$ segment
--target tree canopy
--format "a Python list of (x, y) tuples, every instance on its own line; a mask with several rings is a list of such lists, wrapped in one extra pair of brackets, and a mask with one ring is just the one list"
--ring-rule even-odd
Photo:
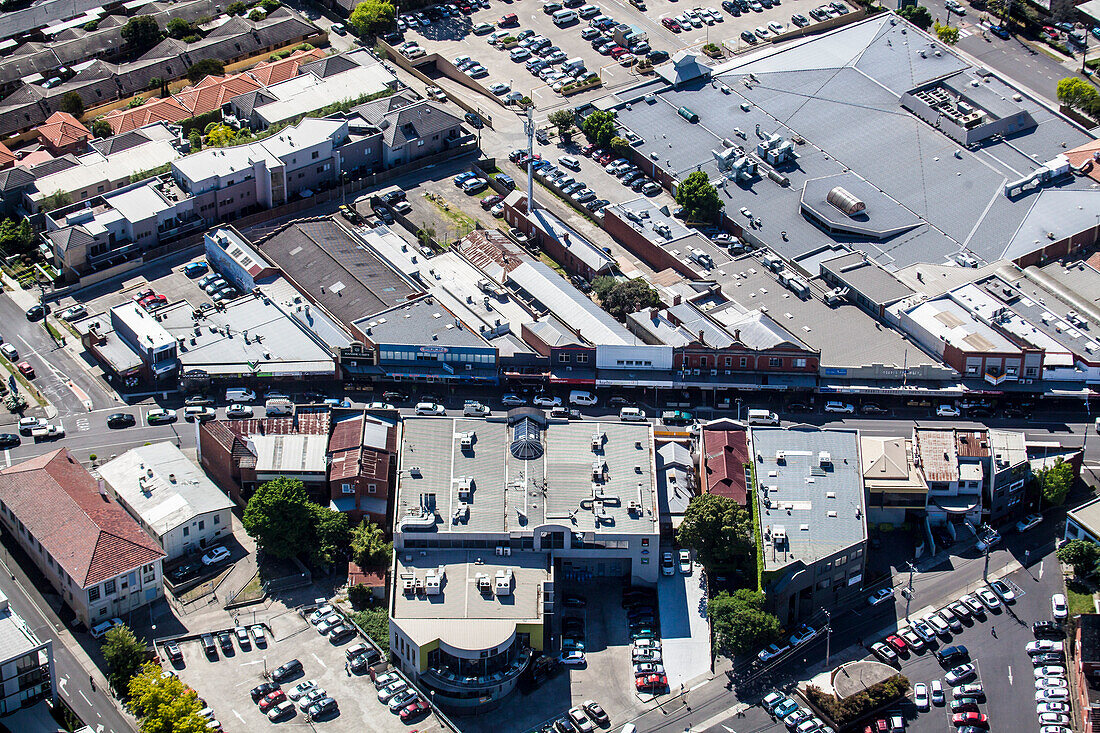
[(911, 5), (905, 7), (898, 11), (898, 15), (904, 18), (922, 30), (928, 30), (933, 24), (933, 19), (927, 7), (920, 5)]
[(200, 715), (201, 706), (196, 692), (188, 687), (176, 676), (163, 676), (160, 666), (148, 661), (129, 682), (129, 707), (139, 719), (141, 733), (208, 733), (207, 719)]
[(604, 148), (609, 147), (612, 139), (616, 136), (615, 115), (612, 111), (596, 111), (589, 114), (582, 123), (581, 130), (589, 142)]
[(143, 640), (139, 640), (128, 626), (119, 625), (113, 627), (106, 632), (101, 650), (108, 668), (108, 679), (113, 689), (120, 692), (127, 691), (131, 678), (139, 672), (146, 658), (146, 645)]
[(1072, 108), (1087, 111), (1099, 97), (1095, 88), (1088, 82), (1078, 77), (1065, 77), (1057, 83), (1056, 92), (1059, 102)]
[(741, 588), (732, 594), (724, 591), (708, 602), (707, 613), (713, 627), (718, 648), (722, 653), (732, 656), (748, 652), (778, 637), (780, 629), (779, 621), (774, 615), (764, 610), (765, 597), (761, 593)]
[(621, 282), (616, 282), (609, 288), (604, 288), (602, 283), (597, 295), (604, 309), (617, 319), (624, 320), (627, 314), (639, 311), (643, 309), (660, 305), (660, 296), (642, 277)]
[(1056, 554), (1060, 562), (1073, 566), (1075, 574), (1082, 576), (1092, 573), (1100, 557), (1100, 547), (1089, 541), (1080, 539), (1076, 539), (1071, 541), (1058, 550)]
[(937, 22), (933, 25), (935, 34), (940, 41), (949, 45), (955, 45), (959, 39), (959, 28), (954, 26), (944, 25)]
[(171, 37), (176, 39), (180, 39), (193, 34), (194, 30), (192, 24), (181, 18), (173, 18), (167, 22), (166, 27), (167, 34)]
[(363, 36), (373, 35), (379, 32), (387, 30), (393, 25), (395, 18), (395, 10), (393, 4), (388, 0), (365, 0), (357, 4), (348, 19), (348, 23), (358, 35)]
[(375, 524), (364, 519), (351, 531), (350, 543), (352, 559), (357, 565), (364, 568), (384, 565), (388, 566), (392, 557), (392, 543), (386, 541), (383, 529)]
[(224, 62), (218, 59), (212, 59), (209, 58), (200, 60), (187, 69), (186, 73), (189, 80), (193, 83), (197, 83), (207, 76), (211, 75), (220, 76), (224, 74), (225, 67)]
[(677, 531), (677, 542), (682, 546), (693, 548), (706, 568), (731, 564), (741, 559), (751, 550), (753, 541), (752, 521), (748, 511), (729, 498), (713, 494), (702, 494), (691, 499), (685, 513), (683, 521)]
[(261, 484), (246, 505), (242, 523), (247, 533), (268, 553), (276, 557), (285, 558), (295, 557), (308, 547), (312, 534), (312, 513), (304, 486), (299, 479), (280, 478)]
[(84, 113), (85, 107), (82, 99), (78, 93), (74, 91), (70, 91), (62, 97), (60, 105), (60, 110), (69, 114), (79, 119)]
[(1062, 505), (1072, 486), (1074, 479), (1074, 473), (1072, 465), (1066, 461), (1059, 460), (1052, 466), (1042, 469), (1035, 474), (1039, 483), (1042, 499), (1052, 505)]
[(573, 128), (575, 121), (574, 110), (570, 109), (561, 109), (550, 113), (548, 117), (548, 122), (558, 130), (558, 133), (564, 140)]
[(686, 179), (677, 187), (675, 198), (678, 204), (684, 208), (688, 219), (699, 221), (713, 221), (722, 207), (722, 203), (714, 186), (710, 184), (707, 174), (701, 171), (695, 171), (688, 175)]
[(36, 239), (33, 229), (27, 219), (17, 220), (8, 218), (0, 222), (0, 249), (7, 255), (22, 254), (28, 251), (34, 246)]
[(347, 514), (310, 502), (311, 522), (313, 534), (310, 546), (311, 560), (317, 565), (331, 565), (345, 550), (348, 546), (350, 538), (350, 530)]
[(161, 30), (155, 18), (149, 15), (132, 17), (122, 28), (120, 32), (123, 38), (136, 52), (140, 52), (153, 46), (161, 40)]

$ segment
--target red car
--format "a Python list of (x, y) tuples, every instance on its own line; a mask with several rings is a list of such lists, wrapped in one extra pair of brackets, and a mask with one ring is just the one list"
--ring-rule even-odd
[(501, 17), (499, 21), (499, 25), (503, 27), (504, 26), (518, 25), (519, 23), (517, 14), (513, 13), (509, 13)]
[(480, 205), (485, 210), (489, 210), (498, 203), (503, 200), (503, 196), (494, 194), (481, 200)]
[(582, 154), (586, 157), (590, 157), (597, 148), (594, 144), (589, 144), (582, 150)]
[(662, 19), (662, 25), (671, 31), (678, 33), (682, 31), (682, 29), (678, 22), (672, 18), (667, 17)]
[(139, 305), (147, 310), (153, 310), (167, 305), (167, 297), (161, 294), (154, 294), (142, 299), (139, 303)]
[(885, 718), (876, 720), (875, 725), (875, 731), (878, 733), (885, 733), (888, 731), (889, 727), (888, 721)]
[(259, 702), (259, 709), (265, 713), (270, 709), (279, 703), (287, 699), (285, 692), (282, 690), (277, 690), (271, 693), (270, 693)]
[(963, 712), (952, 715), (952, 723), (957, 726), (968, 725), (975, 726), (988, 727), (988, 717), (984, 714), (977, 712)]
[(25, 377), (29, 379), (34, 379), (36, 375), (33, 367), (28, 362), (24, 361), (18, 364), (17, 367), (20, 373)]
[(1043, 39), (1052, 42), (1057, 42), (1059, 39), (1059, 32), (1055, 29), (1049, 26), (1044, 26), (1040, 34)]
[(627, 50), (621, 47), (617, 46), (612, 48), (610, 52), (611, 57), (616, 60), (628, 52)]
[(653, 691), (667, 688), (667, 677), (662, 674), (652, 674), (650, 675), (644, 675), (636, 677), (636, 689), (639, 691)]
[(907, 651), (908, 647), (904, 639), (896, 635), (890, 635), (884, 640), (898, 652), (903, 652)]
[(422, 715), (426, 714), (430, 710), (430, 706), (423, 699), (418, 697), (414, 702), (401, 709), (399, 718), (403, 721), (407, 721), (415, 719)]
[(605, 152), (601, 154), (598, 160), (601, 165), (605, 165), (611, 161), (615, 154), (611, 152)]

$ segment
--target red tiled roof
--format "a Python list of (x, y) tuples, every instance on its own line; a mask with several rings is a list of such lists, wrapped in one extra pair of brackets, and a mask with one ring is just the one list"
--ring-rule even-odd
[(33, 536), (83, 589), (163, 558), (165, 554), (122, 507), (108, 496), (101, 495), (96, 481), (67, 449), (63, 448), (0, 470), (0, 497)]
[(745, 472), (745, 466), (749, 461), (746, 434), (744, 430), (727, 431), (713, 430), (704, 432), (704, 460), (705, 482), (707, 492), (732, 499), (743, 505), (747, 503), (747, 488)]
[(4, 145), (0, 142), (0, 169), (4, 169), (13, 165), (16, 159), (14, 154)]
[(324, 58), (326, 54), (323, 50), (314, 48), (308, 51), (298, 51), (284, 59), (272, 62), (265, 61), (258, 64), (247, 72), (262, 85), (267, 86), (284, 81), (297, 75), (300, 65)]
[(72, 115), (65, 112), (59, 111), (54, 113), (41, 125), (37, 129), (38, 136), (57, 148), (62, 148), (87, 139), (91, 137), (91, 132)]
[(120, 134), (151, 123), (160, 122), (175, 123), (193, 116), (189, 110), (172, 97), (150, 101), (136, 108), (116, 110), (107, 114), (103, 117), (110, 125), (115, 134)]
[(261, 88), (261, 84), (247, 74), (243, 73), (225, 77), (208, 76), (195, 85), (184, 89), (173, 96), (179, 103), (190, 111), (193, 117), (220, 109), (223, 104), (233, 97)]
[(1062, 153), (1074, 167), (1079, 167), (1087, 161), (1092, 161), (1092, 165), (1087, 175), (1095, 180), (1100, 181), (1100, 165), (1094, 159), (1094, 155), (1100, 152), (1100, 140), (1092, 140), (1072, 150)]

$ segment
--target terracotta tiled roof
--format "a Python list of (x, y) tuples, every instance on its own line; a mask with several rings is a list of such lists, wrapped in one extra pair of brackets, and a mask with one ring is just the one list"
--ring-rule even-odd
[(248, 75), (242, 74), (220, 77), (208, 76), (194, 86), (186, 88), (175, 95), (175, 99), (192, 113), (193, 117), (220, 109), (222, 105), (234, 96), (256, 90), (260, 88), (260, 84)]
[(136, 108), (116, 110), (104, 116), (114, 133), (118, 134), (132, 130), (154, 122), (162, 122), (175, 123), (193, 116), (189, 110), (172, 97), (169, 97), (148, 102)]
[(304, 64), (324, 58), (326, 54), (323, 50), (314, 48), (308, 51), (297, 51), (287, 58), (277, 61), (259, 63), (247, 72), (262, 85), (267, 86), (284, 81), (297, 75), (299, 67)]
[(1100, 140), (1092, 140), (1072, 150), (1067, 151), (1063, 153), (1073, 166), (1079, 167), (1087, 162), (1091, 162), (1092, 164), (1087, 175), (1095, 180), (1100, 181), (1100, 162), (1094, 159), (1095, 155), (1100, 154)]
[(9, 167), (13, 165), (15, 161), (15, 155), (4, 145), (0, 142), (0, 169)]
[(91, 132), (69, 113), (57, 111), (53, 113), (37, 130), (39, 136), (56, 148), (63, 148), (91, 137)]
[(28, 531), (83, 589), (163, 558), (165, 554), (126, 511), (112, 499), (100, 493), (96, 481), (67, 449), (63, 448), (0, 470), (0, 497), (11, 511), (26, 527)]
[(745, 472), (745, 466), (749, 461), (746, 434), (744, 430), (723, 431), (719, 430), (704, 431), (704, 459), (705, 483), (707, 492), (732, 499), (742, 505), (747, 504), (747, 488)]

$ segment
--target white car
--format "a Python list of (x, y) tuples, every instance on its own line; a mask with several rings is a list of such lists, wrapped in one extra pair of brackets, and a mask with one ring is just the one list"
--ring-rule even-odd
[(395, 406), (389, 403), (381, 402), (375, 401), (377, 402), (371, 402), (366, 405), (366, 409), (373, 410), (396, 410)]
[(925, 711), (930, 708), (930, 704), (927, 685), (924, 683), (918, 683), (914, 685), (914, 702), (918, 710)]
[(150, 410), (146, 415), (147, 423), (151, 425), (176, 421), (177, 418), (175, 410), (156, 408)]
[(1068, 684), (1065, 678), (1057, 677), (1046, 677), (1044, 678), (1040, 678), (1035, 681), (1035, 688), (1038, 690), (1044, 690), (1060, 688), (1067, 688)]
[(790, 648), (787, 646), (780, 646), (776, 644), (772, 644), (767, 647), (758, 653), (758, 658), (760, 662), (767, 662), (776, 657), (777, 657), (785, 652)]
[(1037, 704), (1036, 709), (1037, 714), (1052, 713), (1069, 713), (1069, 707), (1067, 703), (1058, 701), (1051, 701), (1049, 702), (1042, 702)]
[(1013, 602), (1016, 598), (1014, 591), (1005, 583), (1000, 580), (995, 580), (990, 583), (990, 588), (1007, 604)]
[(315, 626), (323, 619), (330, 614), (334, 613), (335, 611), (334, 607), (329, 604), (324, 604), (311, 613), (308, 618), (309, 623)]
[(774, 21), (768, 24), (768, 28), (771, 32), (777, 35), (783, 32), (784, 28), (784, 24)]
[(230, 552), (223, 546), (219, 546), (214, 548), (202, 556), (201, 561), (204, 565), (210, 566), (224, 561), (230, 558)]
[(1068, 610), (1067, 601), (1065, 595), (1060, 593), (1055, 593), (1051, 598), (1052, 615), (1054, 619), (1059, 620), (1066, 619), (1068, 615)]
[(1035, 694), (1035, 699), (1036, 703), (1054, 701), (1064, 701), (1069, 699), (1069, 693), (1067, 688), (1056, 688), (1054, 689), (1047, 689), (1037, 690)]
[(1065, 667), (1058, 665), (1046, 665), (1034, 669), (1034, 675), (1036, 679), (1052, 677), (1064, 678), (1066, 674), (1066, 670)]
[(1017, 532), (1024, 532), (1036, 526), (1042, 522), (1042, 515), (1037, 513), (1028, 515), (1015, 524)]
[(1068, 715), (1060, 713), (1040, 713), (1038, 717), (1040, 725), (1069, 726), (1070, 724), (1070, 719)]
[(378, 702), (386, 703), (395, 695), (407, 689), (408, 685), (402, 680), (399, 679), (379, 689), (377, 695)]
[(561, 663), (568, 666), (584, 666), (586, 663), (585, 653), (581, 651), (570, 651), (572, 652), (563, 653), (560, 659)]
[(968, 594), (960, 597), (959, 601), (963, 604), (970, 610), (972, 614), (979, 615), (984, 615), (984, 606), (978, 598), (971, 594)]
[(267, 643), (266, 631), (262, 625), (258, 624), (251, 626), (249, 629), (255, 642), (258, 647), (266, 647)]
[(937, 614), (933, 613), (926, 616), (921, 621), (931, 627), (937, 635), (945, 637), (949, 635), (950, 633), (949, 625)]
[(936, 414), (940, 417), (958, 417), (961, 415), (961, 411), (956, 406), (948, 404), (941, 404), (937, 407)]
[(418, 415), (441, 416), (446, 414), (445, 406), (432, 402), (422, 402), (415, 405), (415, 413)]
[(87, 313), (87, 309), (83, 304), (78, 304), (68, 308), (61, 313), (61, 317), (65, 320), (69, 321), (84, 317)]
[(250, 418), (253, 416), (254, 412), (252, 407), (248, 405), (237, 404), (233, 404), (226, 408), (226, 418)]
[(1062, 653), (1064, 645), (1062, 641), (1054, 641), (1045, 639), (1031, 642), (1027, 644), (1025, 648), (1027, 653), (1031, 655), (1046, 653)]
[(286, 694), (289, 699), (297, 700), (304, 696), (312, 690), (317, 689), (318, 683), (314, 680), (307, 680), (299, 683), (293, 687), (287, 690)]
[(522, 406), (527, 404), (526, 399), (514, 394), (505, 394), (502, 398), (501, 403), (507, 406)]
[(933, 680), (930, 684), (931, 691), (930, 695), (932, 704), (939, 706), (945, 705), (945, 700), (944, 691), (941, 682), (938, 680)]
[(873, 606), (875, 606), (892, 598), (893, 596), (893, 588), (885, 588), (877, 591), (868, 597), (868, 603)]
[(974, 665), (970, 663), (966, 663), (958, 666), (948, 671), (945, 676), (946, 681), (950, 684), (955, 685), (966, 681), (976, 676), (976, 669)]
[(673, 556), (671, 552), (665, 552), (662, 556), (662, 574), (668, 576), (674, 575), (675, 571), (675, 568), (673, 560)]
[(497, 82), (489, 86), (488, 89), (490, 92), (497, 96), (503, 95), (510, 91), (510, 86), (504, 83)]
[(560, 407), (562, 405), (562, 401), (560, 397), (540, 394), (534, 397), (532, 401), (535, 406), (546, 408)]
[(999, 608), (1001, 604), (1000, 600), (994, 592), (989, 587), (984, 587), (977, 590), (976, 594), (978, 598), (985, 606), (991, 610)]
[(691, 575), (693, 567), (690, 550), (682, 549), (678, 551), (679, 568), (681, 573), (685, 575)]
[(826, 401), (824, 408), (825, 413), (826, 412), (850, 414), (854, 413), (854, 406), (849, 403), (847, 403), (836, 401)]

